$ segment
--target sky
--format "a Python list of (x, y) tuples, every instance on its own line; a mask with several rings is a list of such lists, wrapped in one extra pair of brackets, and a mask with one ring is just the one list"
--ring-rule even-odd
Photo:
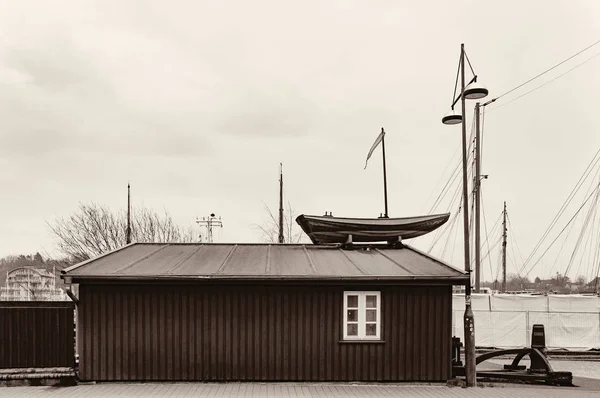
[[(283, 163), (286, 199), (297, 213), (372, 218), (383, 212), (381, 153), (377, 150), (364, 171), (365, 157), (382, 126), (385, 130), (390, 217), (426, 215), (460, 144), (460, 126), (444, 126), (440, 119), (450, 108), (461, 42), (481, 82), (490, 90), (490, 98), (505, 92), (600, 39), (600, 3), (596, 1), (383, 1), (216, 1), (21, 1), (1, 0), (0, 9), (0, 255), (41, 252), (57, 254), (47, 223), (75, 212), (80, 203), (96, 202), (120, 211), (126, 207), (127, 182), (131, 182), (133, 204), (168, 211), (181, 226), (197, 228), (195, 218), (214, 213), (224, 221), (214, 240), (221, 242), (260, 242), (261, 234), (253, 225), (266, 222), (265, 205), (277, 210), (279, 162)], [(513, 103), (506, 103), (600, 51), (599, 44), (569, 63), (490, 105), (486, 113), (483, 162), (484, 208), (492, 222), (501, 211), (506, 200), (522, 254), (530, 253), (600, 144), (598, 105), (600, 57)], [(429, 243), (427, 236), (413, 241), (415, 246), (427, 249)], [(455, 254), (452, 264), (461, 267), (463, 262)], [(467, 102), (467, 115), (472, 115), (473, 101)]]

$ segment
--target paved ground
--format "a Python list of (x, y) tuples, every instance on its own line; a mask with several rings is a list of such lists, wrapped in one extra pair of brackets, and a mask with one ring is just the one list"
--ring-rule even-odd
[[(557, 398), (600, 397), (600, 361), (563, 361), (555, 360), (550, 362), (556, 371), (571, 371), (574, 376), (574, 384), (579, 387), (555, 387), (497, 383), (492, 388), (489, 383), (483, 383), (486, 387), (467, 389), (442, 385), (390, 384), (308, 383), (231, 383), (225, 384), (205, 383), (106, 383), (81, 385), (74, 387), (8, 387), (0, 388), (0, 397), (22, 398), (37, 397), (77, 398), (116, 397), (262, 397), (437, 397), (458, 397), (462, 398), (477, 397), (501, 398), (530, 397)], [(509, 360), (490, 360), (486, 368), (499, 368)], [(523, 361), (523, 365), (529, 365), (528, 361)]]
[(519, 386), (465, 388), (428, 385), (377, 385), (327, 384), (292, 384), (276, 383), (272, 384), (244, 383), (212, 384), (199, 383), (129, 384), (112, 383), (108, 384), (84, 385), (73, 387), (10, 387), (0, 388), (0, 397), (22, 398), (37, 397), (85, 398), (108, 397), (248, 397), (444, 397), (454, 397), (467, 398), (471, 397), (510, 398), (542, 397), (546, 398), (585, 397), (596, 398), (600, 396), (598, 391), (585, 390), (574, 387)]

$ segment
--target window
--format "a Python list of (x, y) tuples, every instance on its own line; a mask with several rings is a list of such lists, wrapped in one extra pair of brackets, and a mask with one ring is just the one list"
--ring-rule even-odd
[(381, 323), (380, 314), (380, 309), (381, 305), (380, 298), (380, 292), (370, 291), (372, 292), (345, 291), (344, 294), (344, 332), (343, 334), (344, 340), (379, 340)]

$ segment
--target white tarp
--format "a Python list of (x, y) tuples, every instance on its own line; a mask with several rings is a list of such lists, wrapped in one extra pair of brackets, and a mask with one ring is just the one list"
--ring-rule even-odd
[(596, 296), (570, 295), (550, 295), (547, 296), (549, 304), (548, 304), (550, 312), (585, 312), (600, 313), (600, 297)]
[[(546, 343), (549, 348), (561, 348), (569, 350), (600, 349), (600, 297), (575, 295), (552, 295), (548, 296), (495, 294), (496, 295), (474, 294), (471, 299), (475, 320), (476, 345), (483, 347), (511, 348), (529, 346), (533, 324), (541, 324), (545, 325)], [(453, 299), (453, 333), (464, 342), (463, 329), (463, 319), (465, 304), (464, 294), (454, 294)]]

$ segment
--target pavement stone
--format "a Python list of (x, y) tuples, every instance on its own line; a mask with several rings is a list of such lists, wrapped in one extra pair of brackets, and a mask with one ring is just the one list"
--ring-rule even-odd
[(280, 397), (365, 397), (369, 398), (380, 397), (456, 397), (465, 398), (478, 397), (501, 398), (529, 397), (560, 398), (571, 397), (575, 398), (600, 397), (600, 392), (571, 387), (529, 386), (503, 385), (492, 387), (463, 388), (440, 385), (384, 384), (315, 383), (99, 383), (66, 387), (10, 387), (0, 388), (0, 397), (22, 398), (49, 397), (63, 398), (136, 397), (257, 397), (263, 398)]

